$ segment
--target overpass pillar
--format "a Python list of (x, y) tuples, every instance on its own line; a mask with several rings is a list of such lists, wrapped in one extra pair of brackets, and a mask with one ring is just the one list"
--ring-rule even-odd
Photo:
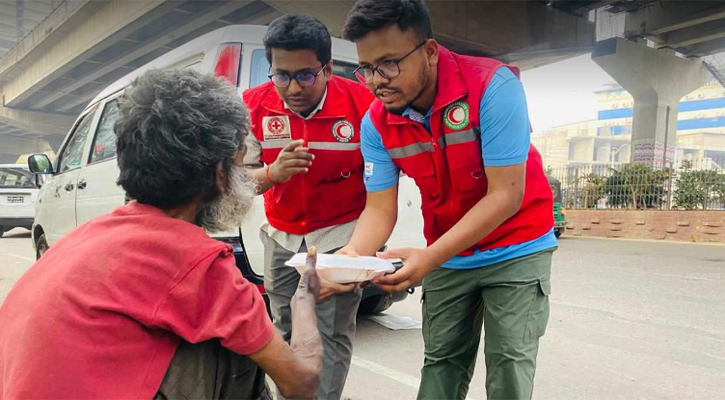
[(656, 50), (647, 46), (645, 42), (636, 43), (618, 37), (596, 43), (591, 58), (634, 97), (632, 143), (630, 156), (632, 162), (651, 165), (657, 169), (674, 162), (677, 139), (678, 106), (681, 98), (707, 83), (712, 77), (699, 59), (684, 59), (677, 56), (673, 50), (665, 49)]

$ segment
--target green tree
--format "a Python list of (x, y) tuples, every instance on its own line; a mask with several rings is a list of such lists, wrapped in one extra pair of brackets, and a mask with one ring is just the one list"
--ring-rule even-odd
[(607, 180), (606, 178), (594, 173), (589, 173), (591, 174), (584, 175), (581, 179), (583, 187), (582, 194), (582, 206), (585, 208), (595, 208), (598, 202), (605, 196), (604, 187)]
[(674, 202), (678, 208), (687, 210), (706, 209), (711, 202), (724, 204), (725, 200), (725, 175), (713, 170), (693, 170), (693, 164), (689, 161), (684, 161), (682, 165), (683, 170), (679, 175), (673, 197)]
[(636, 209), (659, 208), (666, 202), (666, 194), (665, 185), (670, 176), (671, 172), (669, 169), (657, 170), (646, 164), (625, 164), (619, 170), (615, 170), (612, 176), (606, 179), (603, 189), (608, 198), (608, 203), (611, 207)]

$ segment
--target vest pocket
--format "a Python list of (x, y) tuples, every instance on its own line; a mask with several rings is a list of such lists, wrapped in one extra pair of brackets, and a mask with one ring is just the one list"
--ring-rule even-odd
[(450, 171), (452, 184), (455, 190), (459, 192), (466, 192), (485, 189), (487, 181), (485, 177), (480, 149), (479, 142), (475, 142), (453, 145), (446, 147), (446, 156)]
[(422, 195), (424, 204), (430, 201), (434, 201), (440, 197), (440, 191), (435, 172), (435, 166), (432, 158), (429, 153), (422, 153), (408, 157), (396, 159), (395, 162), (401, 170), (409, 177), (413, 179), (420, 190)]
[(320, 162), (325, 170), (323, 180), (326, 182), (336, 182), (348, 179), (360, 179), (363, 167), (362, 168), (363, 160), (360, 150), (353, 150), (351, 151), (327, 151), (315, 153), (319, 161), (313, 161), (313, 163)]

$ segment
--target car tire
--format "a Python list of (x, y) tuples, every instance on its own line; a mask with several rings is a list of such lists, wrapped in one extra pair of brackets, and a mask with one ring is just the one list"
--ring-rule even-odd
[(555, 229), (554, 234), (555, 232), (555, 236), (557, 239), (561, 237), (563, 232), (563, 230), (561, 229)]
[(393, 298), (391, 294), (380, 294), (365, 298), (362, 300), (358, 309), (358, 313), (362, 315), (372, 315), (381, 313), (388, 309), (393, 303)]
[(45, 234), (41, 234), (37, 241), (36, 248), (36, 260), (41, 258), (44, 253), (49, 249), (49, 246), (46, 239)]

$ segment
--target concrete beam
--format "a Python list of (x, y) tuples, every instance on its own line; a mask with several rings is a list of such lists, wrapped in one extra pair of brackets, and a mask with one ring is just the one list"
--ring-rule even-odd
[(42, 138), (27, 138), (4, 134), (0, 134), (0, 141), (4, 144), (0, 148), (0, 157), (7, 162), (14, 163), (18, 157), (25, 154), (40, 153), (48, 152), (52, 154), (57, 150), (59, 146), (54, 147), (48, 141)]
[[(33, 1), (27, 1), (23, 3), (23, 8), (20, 13), (24, 19), (31, 20), (37, 22), (41, 21), (49, 14), (51, 10), (41, 11), (37, 9), (33, 9), (28, 7)], [(12, 4), (4, 3), (0, 3), (0, 14), (13, 18), (16, 18), (19, 13), (17, 8), (14, 3)]]
[(725, 18), (725, 3), (717, 1), (663, 1), (649, 7), (645, 7), (633, 13), (628, 13), (625, 24), (625, 35), (630, 36), (638, 36), (659, 35), (664, 33), (695, 26), (720, 19)]
[(600, 0), (602, 1), (597, 1), (586, 4), (572, 10), (571, 10), (573, 14), (578, 15), (582, 15), (583, 13), (613, 4), (621, 0)]
[(6, 34), (12, 34), (17, 37), (17, 27), (14, 23), (10, 24), (4, 22), (7, 22), (14, 21), (14, 17), (11, 17), (6, 20), (5, 19), (1, 20), (0, 25), (0, 32), (2, 32)]
[(29, 11), (43, 16), (47, 16), (52, 10), (51, 6), (48, 4), (40, 1), (34, 0), (24, 0), (22, 6), (25, 13)]
[(0, 124), (0, 135), (4, 134), (13, 133), (21, 133), (24, 132), (20, 129), (10, 125), (6, 125)]
[[(468, 54), (492, 56), (505, 59), (510, 55), (523, 63), (528, 62), (522, 57), (529, 51), (538, 53), (531, 56), (541, 59), (542, 55), (548, 51), (554, 52), (591, 46), (594, 36), (594, 25), (585, 17), (579, 17), (551, 8), (539, 2), (503, 1), (457, 1), (429, 1), (427, 4), (431, 12), (435, 37), (444, 45), (457, 52)], [(305, 13), (313, 15), (327, 25), (333, 36), (339, 36), (348, 12), (355, 0), (316, 1), (264, 0), (268, 4), (285, 13)]]
[(704, 57), (705, 56), (719, 53), (725, 50), (725, 38), (721, 38), (703, 43), (697, 44), (690, 47), (687, 55), (692, 56)]
[(23, 110), (9, 108), (4, 106), (0, 106), (0, 122), (27, 131), (46, 135), (50, 134), (54, 135), (65, 136), (75, 120), (75, 117), (64, 114), (58, 114), (35, 111)]
[(135, 30), (140, 23), (147, 23), (174, 8), (173, 1), (158, 0), (140, 1), (115, 0), (111, 1), (96, 1), (82, 0), (75, 9), (70, 9), (67, 2), (63, 3), (53, 13), (0, 60), (0, 80), (4, 81), (3, 90), (6, 105), (16, 105), (59, 76), (106, 48), (109, 44), (116, 43)]
[(13, 47), (16, 43), (16, 39), (14, 37), (6, 35), (0, 33), (0, 47), (9, 49)]
[(286, 14), (308, 14), (313, 15), (327, 26), (332, 36), (340, 37), (345, 20), (348, 13), (355, 1), (351, 0), (321, 1), (301, 1), (279, 0), (265, 0), (265, 3)]
[(581, 47), (576, 47), (559, 49), (553, 50), (549, 49), (543, 50), (536, 50), (508, 53), (495, 57), (509, 64), (515, 64), (523, 71), (548, 65), (574, 57), (586, 54), (592, 52), (592, 46), (585, 46)]
[(7, 75), (25, 67), (22, 61), (31, 62), (49, 47), (46, 40), (55, 43), (59, 37), (65, 35), (61, 29), (64, 23), (71, 22), (69, 23), (77, 22), (81, 16), (75, 17), (77, 14), (81, 14), (85, 6), (92, 7), (92, 12), (99, 7), (98, 3), (93, 4), (88, 0), (83, 0), (82, 2), (74, 3), (65, 2), (48, 16), (47, 20), (43, 23), (37, 26), (30, 35), (22, 40), (16, 48), (4, 55), (0, 62), (0, 82), (4, 81)]
[(662, 35), (663, 46), (674, 48), (680, 48), (725, 37), (725, 22), (722, 18), (718, 20), (712, 21), (699, 25), (667, 33)]
[[(225, 4), (220, 4), (220, 7), (213, 10), (208, 14), (190, 23), (182, 25), (179, 30), (171, 33), (165, 32), (161, 37), (162, 40), (168, 35), (176, 36), (173, 39), (183, 36), (186, 31), (192, 31), (212, 21), (219, 20), (219, 15), (225, 15), (245, 6), (253, 1), (243, 1), (236, 0), (231, 3)], [(102, 89), (91, 91), (83, 95), (73, 97), (58, 110), (60, 111), (67, 111), (73, 108), (90, 102)], [(243, 21), (245, 24), (254, 25), (266, 25), (281, 14), (273, 10), (271, 12), (250, 16), (251, 19)]]
[[(44, 97), (40, 102), (33, 104), (34, 108), (40, 109), (89, 83), (127, 64), (172, 42), (177, 39), (190, 33), (251, 3), (251, 1), (233, 1), (231, 2), (219, 2), (216, 8), (190, 22), (179, 26), (174, 30), (162, 32), (144, 41), (142, 46), (130, 50), (123, 54), (119, 54), (112, 62), (108, 63), (68, 85)], [(91, 96), (83, 95), (61, 106), (58, 111), (66, 111), (92, 99), (96, 95), (95, 91)]]

